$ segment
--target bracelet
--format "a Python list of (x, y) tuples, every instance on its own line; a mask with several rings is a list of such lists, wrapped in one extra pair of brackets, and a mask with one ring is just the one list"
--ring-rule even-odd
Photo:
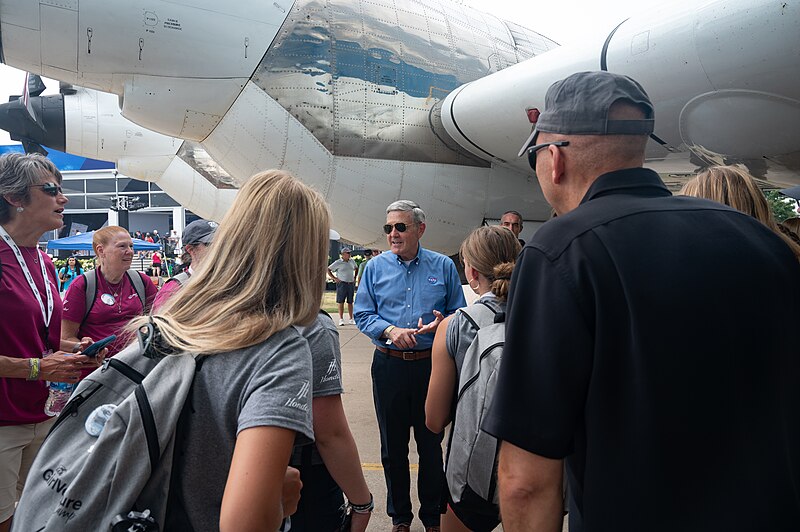
[(370, 492), (370, 501), (366, 504), (360, 505), (349, 503), (350, 508), (353, 512), (361, 514), (366, 514), (371, 513), (374, 509), (374, 499), (372, 494)]
[(383, 335), (387, 338), (389, 338), (389, 333), (395, 328), (397, 328), (393, 325), (390, 325), (384, 330)]
[(29, 358), (29, 375), (27, 378), (28, 381), (38, 380), (40, 372), (40, 368), (41, 358)]
[(82, 344), (80, 341), (73, 346), (72, 352), (75, 353), (77, 353), (80, 349)]

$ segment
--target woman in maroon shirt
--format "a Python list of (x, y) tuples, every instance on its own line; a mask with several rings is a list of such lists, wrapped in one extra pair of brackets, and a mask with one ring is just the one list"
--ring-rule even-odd
[(124, 228), (117, 226), (108, 226), (94, 232), (93, 246), (99, 265), (96, 270), (96, 289), (93, 304), (86, 315), (86, 277), (82, 276), (75, 279), (64, 296), (61, 338), (67, 342), (75, 342), (80, 337), (90, 337), (96, 341), (113, 334), (119, 337), (109, 345), (109, 356), (114, 355), (127, 345), (127, 337), (119, 333), (131, 319), (142, 314), (150, 308), (158, 290), (142, 272), (132, 272), (142, 278), (146, 295), (144, 308), (129, 277), (126, 272), (130, 269), (133, 257), (133, 244), (130, 235)]
[(54, 267), (49, 257), (38, 250), (38, 241), (43, 232), (63, 227), (63, 211), (67, 200), (61, 189), (61, 174), (53, 164), (43, 156), (14, 153), (0, 157), (0, 269), (0, 307), (3, 311), (3, 318), (0, 322), (0, 472), (0, 532), (9, 530), (16, 501), (32, 461), (53, 420), (43, 412), (48, 393), (46, 381), (76, 383), (82, 370), (97, 367), (97, 361), (81, 355), (70, 355), (69, 351), (78, 351), (90, 341), (60, 342), (61, 304)]

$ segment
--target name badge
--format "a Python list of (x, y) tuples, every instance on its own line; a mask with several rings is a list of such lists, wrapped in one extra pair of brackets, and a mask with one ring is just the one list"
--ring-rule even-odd
[(109, 306), (111, 306), (115, 304), (115, 297), (108, 293), (105, 293), (101, 295), (101, 301), (105, 304)]

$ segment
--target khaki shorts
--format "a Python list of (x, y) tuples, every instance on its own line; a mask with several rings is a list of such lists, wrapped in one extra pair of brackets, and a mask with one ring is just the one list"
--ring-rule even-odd
[(12, 516), (34, 458), (56, 417), (41, 423), (5, 426), (0, 426), (0, 524)]

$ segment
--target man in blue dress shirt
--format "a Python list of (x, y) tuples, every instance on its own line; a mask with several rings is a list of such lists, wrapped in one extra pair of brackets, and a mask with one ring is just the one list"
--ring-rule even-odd
[(372, 366), (373, 394), (381, 439), (381, 456), (387, 487), (387, 511), (393, 521), (393, 531), (402, 532), (409, 530), (413, 516), (410, 495), (410, 478), (408, 456), (409, 429), (413, 427), (419, 458), (418, 493), (421, 505), (418, 515), (427, 531), (438, 530), (444, 485), (441, 444), (442, 434), (431, 433), (426, 427), (424, 409), (431, 369), (431, 347), (435, 330), (441, 320), (466, 304), (456, 268), (452, 260), (444, 255), (424, 249), (418, 243), (425, 230), (425, 214), (415, 202), (400, 199), (387, 207), (387, 222), (384, 228), (391, 253), (380, 254), (367, 263), (355, 302), (355, 317), (359, 330), (371, 338), (376, 347)]

